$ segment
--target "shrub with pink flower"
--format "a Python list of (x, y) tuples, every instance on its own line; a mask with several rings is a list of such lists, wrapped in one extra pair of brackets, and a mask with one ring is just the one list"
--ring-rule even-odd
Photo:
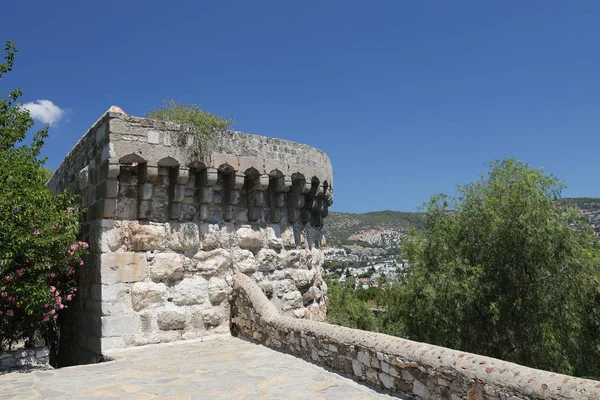
[[(18, 100), (21, 93), (17, 88), (7, 96), (0, 95), (0, 180), (0, 351), (23, 339), (30, 343), (35, 331), (43, 333), (53, 324), (64, 309), (68, 308), (76, 292), (76, 271), (80, 268), (86, 268), (81, 259), (87, 251), (88, 244), (80, 240), (79, 223), (82, 219), (82, 212), (75, 197), (66, 192), (54, 196), (46, 187), (47, 175), (44, 169), (44, 161), (40, 156), (40, 151), (48, 134), (48, 126), (30, 136), (27, 131), (35, 125), (28, 112), (22, 108)], [(15, 45), (7, 41), (5, 49), (5, 62), (0, 64), (0, 79), (11, 70), (16, 50)]]

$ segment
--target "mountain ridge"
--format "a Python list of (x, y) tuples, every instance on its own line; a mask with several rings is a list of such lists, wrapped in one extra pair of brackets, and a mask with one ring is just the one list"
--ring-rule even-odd
[[(412, 229), (423, 229), (425, 220), (425, 212), (407, 212), (387, 210), (363, 213), (330, 212), (324, 220), (324, 231), (328, 246), (357, 245), (383, 247), (390, 247), (398, 244), (402, 237)], [(581, 197), (579, 198), (562, 198), (557, 201), (574, 205), (579, 208), (584, 216), (589, 220), (591, 225), (600, 226), (600, 198), (591, 198)]]

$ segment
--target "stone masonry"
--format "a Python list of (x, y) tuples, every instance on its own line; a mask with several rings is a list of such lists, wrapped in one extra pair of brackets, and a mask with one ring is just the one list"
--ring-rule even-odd
[(78, 295), (67, 312), (61, 316), (61, 339), (59, 361), (61, 365), (97, 362), (105, 350), (200, 337), (206, 334), (229, 332), (230, 307), (227, 299), (232, 290), (234, 272), (239, 272), (251, 277), (262, 289), (277, 310), (293, 317), (324, 321), (326, 309), (326, 285), (322, 278), (321, 267), (323, 263), (321, 226), (333, 200), (331, 163), (323, 152), (302, 144), (232, 131), (217, 132), (211, 146), (199, 142), (191, 127), (130, 116), (113, 106), (94, 124), (69, 153), (47, 185), (55, 192), (66, 190), (79, 195), (87, 211), (83, 225), (84, 238), (90, 242), (90, 253), (80, 276)]
[(583, 379), (535, 369), (496, 359), (377, 333), (337, 326), (317, 321), (296, 319), (281, 315), (253, 280), (237, 272), (234, 278), (232, 320), (232, 332), (259, 342), (269, 347), (288, 352), (370, 384), (386, 389), (402, 399), (493, 400), (575, 399), (600, 400), (600, 382), (589, 379)]

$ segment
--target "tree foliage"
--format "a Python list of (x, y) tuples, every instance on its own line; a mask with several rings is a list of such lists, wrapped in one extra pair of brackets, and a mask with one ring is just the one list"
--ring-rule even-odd
[(153, 109), (144, 116), (154, 119), (178, 123), (193, 126), (198, 137), (198, 145), (204, 149), (210, 149), (213, 143), (215, 131), (228, 129), (234, 121), (231, 119), (225, 119), (221, 117), (203, 110), (196, 104), (179, 103), (174, 100), (164, 101), (160, 108)]
[(372, 331), (376, 331), (377, 327), (376, 320), (373, 314), (365, 305), (363, 301), (358, 298), (354, 292), (354, 279), (350, 278), (344, 282), (328, 281), (328, 300), (327, 321), (330, 323), (357, 329)]
[[(27, 132), (35, 124), (29, 114), (18, 101), (22, 91), (15, 89), (5, 99), (0, 96), (0, 194), (0, 294), (0, 350), (22, 340), (31, 338), (36, 330), (46, 330), (55, 320), (60, 310), (66, 308), (75, 294), (75, 270), (83, 263), (80, 258), (88, 244), (77, 240), (80, 212), (74, 197), (66, 193), (55, 196), (45, 187), (47, 175), (43, 167), (45, 160), (40, 158), (40, 151), (48, 134), (48, 125), (34, 134), (30, 144), (26, 144)], [(0, 64), (0, 79), (12, 70), (16, 48), (11, 42), (7, 42), (5, 49), (5, 62)]]
[(426, 342), (491, 356), (537, 368), (572, 374), (600, 376), (598, 326), (599, 309), (598, 270), (598, 245), (587, 223), (576, 209), (557, 201), (564, 186), (557, 179), (514, 159), (492, 162), (489, 174), (474, 183), (458, 186), (458, 195), (454, 197), (443, 195), (434, 196), (427, 205), (425, 228), (421, 233), (413, 232), (403, 243), (402, 249), (412, 268), (405, 284), (397, 284), (388, 291), (382, 301), (386, 310), (382, 330)]

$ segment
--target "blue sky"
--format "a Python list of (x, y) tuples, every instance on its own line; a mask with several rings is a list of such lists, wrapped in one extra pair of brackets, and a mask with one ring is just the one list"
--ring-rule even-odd
[(23, 102), (49, 101), (58, 108), (38, 107), (38, 119), (55, 120), (45, 150), (49, 167), (55, 168), (88, 127), (111, 105), (118, 105), (129, 114), (140, 115), (167, 99), (196, 103), (207, 110), (236, 120), (236, 130), (293, 140), (318, 147), (330, 155), (334, 168), (335, 211), (362, 212), (386, 209), (413, 211), (434, 193), (452, 193), (456, 184), (476, 180), (491, 160), (512, 155), (567, 182), (567, 197), (600, 197), (598, 157), (600, 146), (600, 2), (595, 1), (345, 1), (150, 1), (53, 2), (35, 1), (3, 3), (0, 19), (0, 41), (12, 40), (19, 48), (14, 71), (0, 82), (0, 94), (19, 86), (24, 91)]

